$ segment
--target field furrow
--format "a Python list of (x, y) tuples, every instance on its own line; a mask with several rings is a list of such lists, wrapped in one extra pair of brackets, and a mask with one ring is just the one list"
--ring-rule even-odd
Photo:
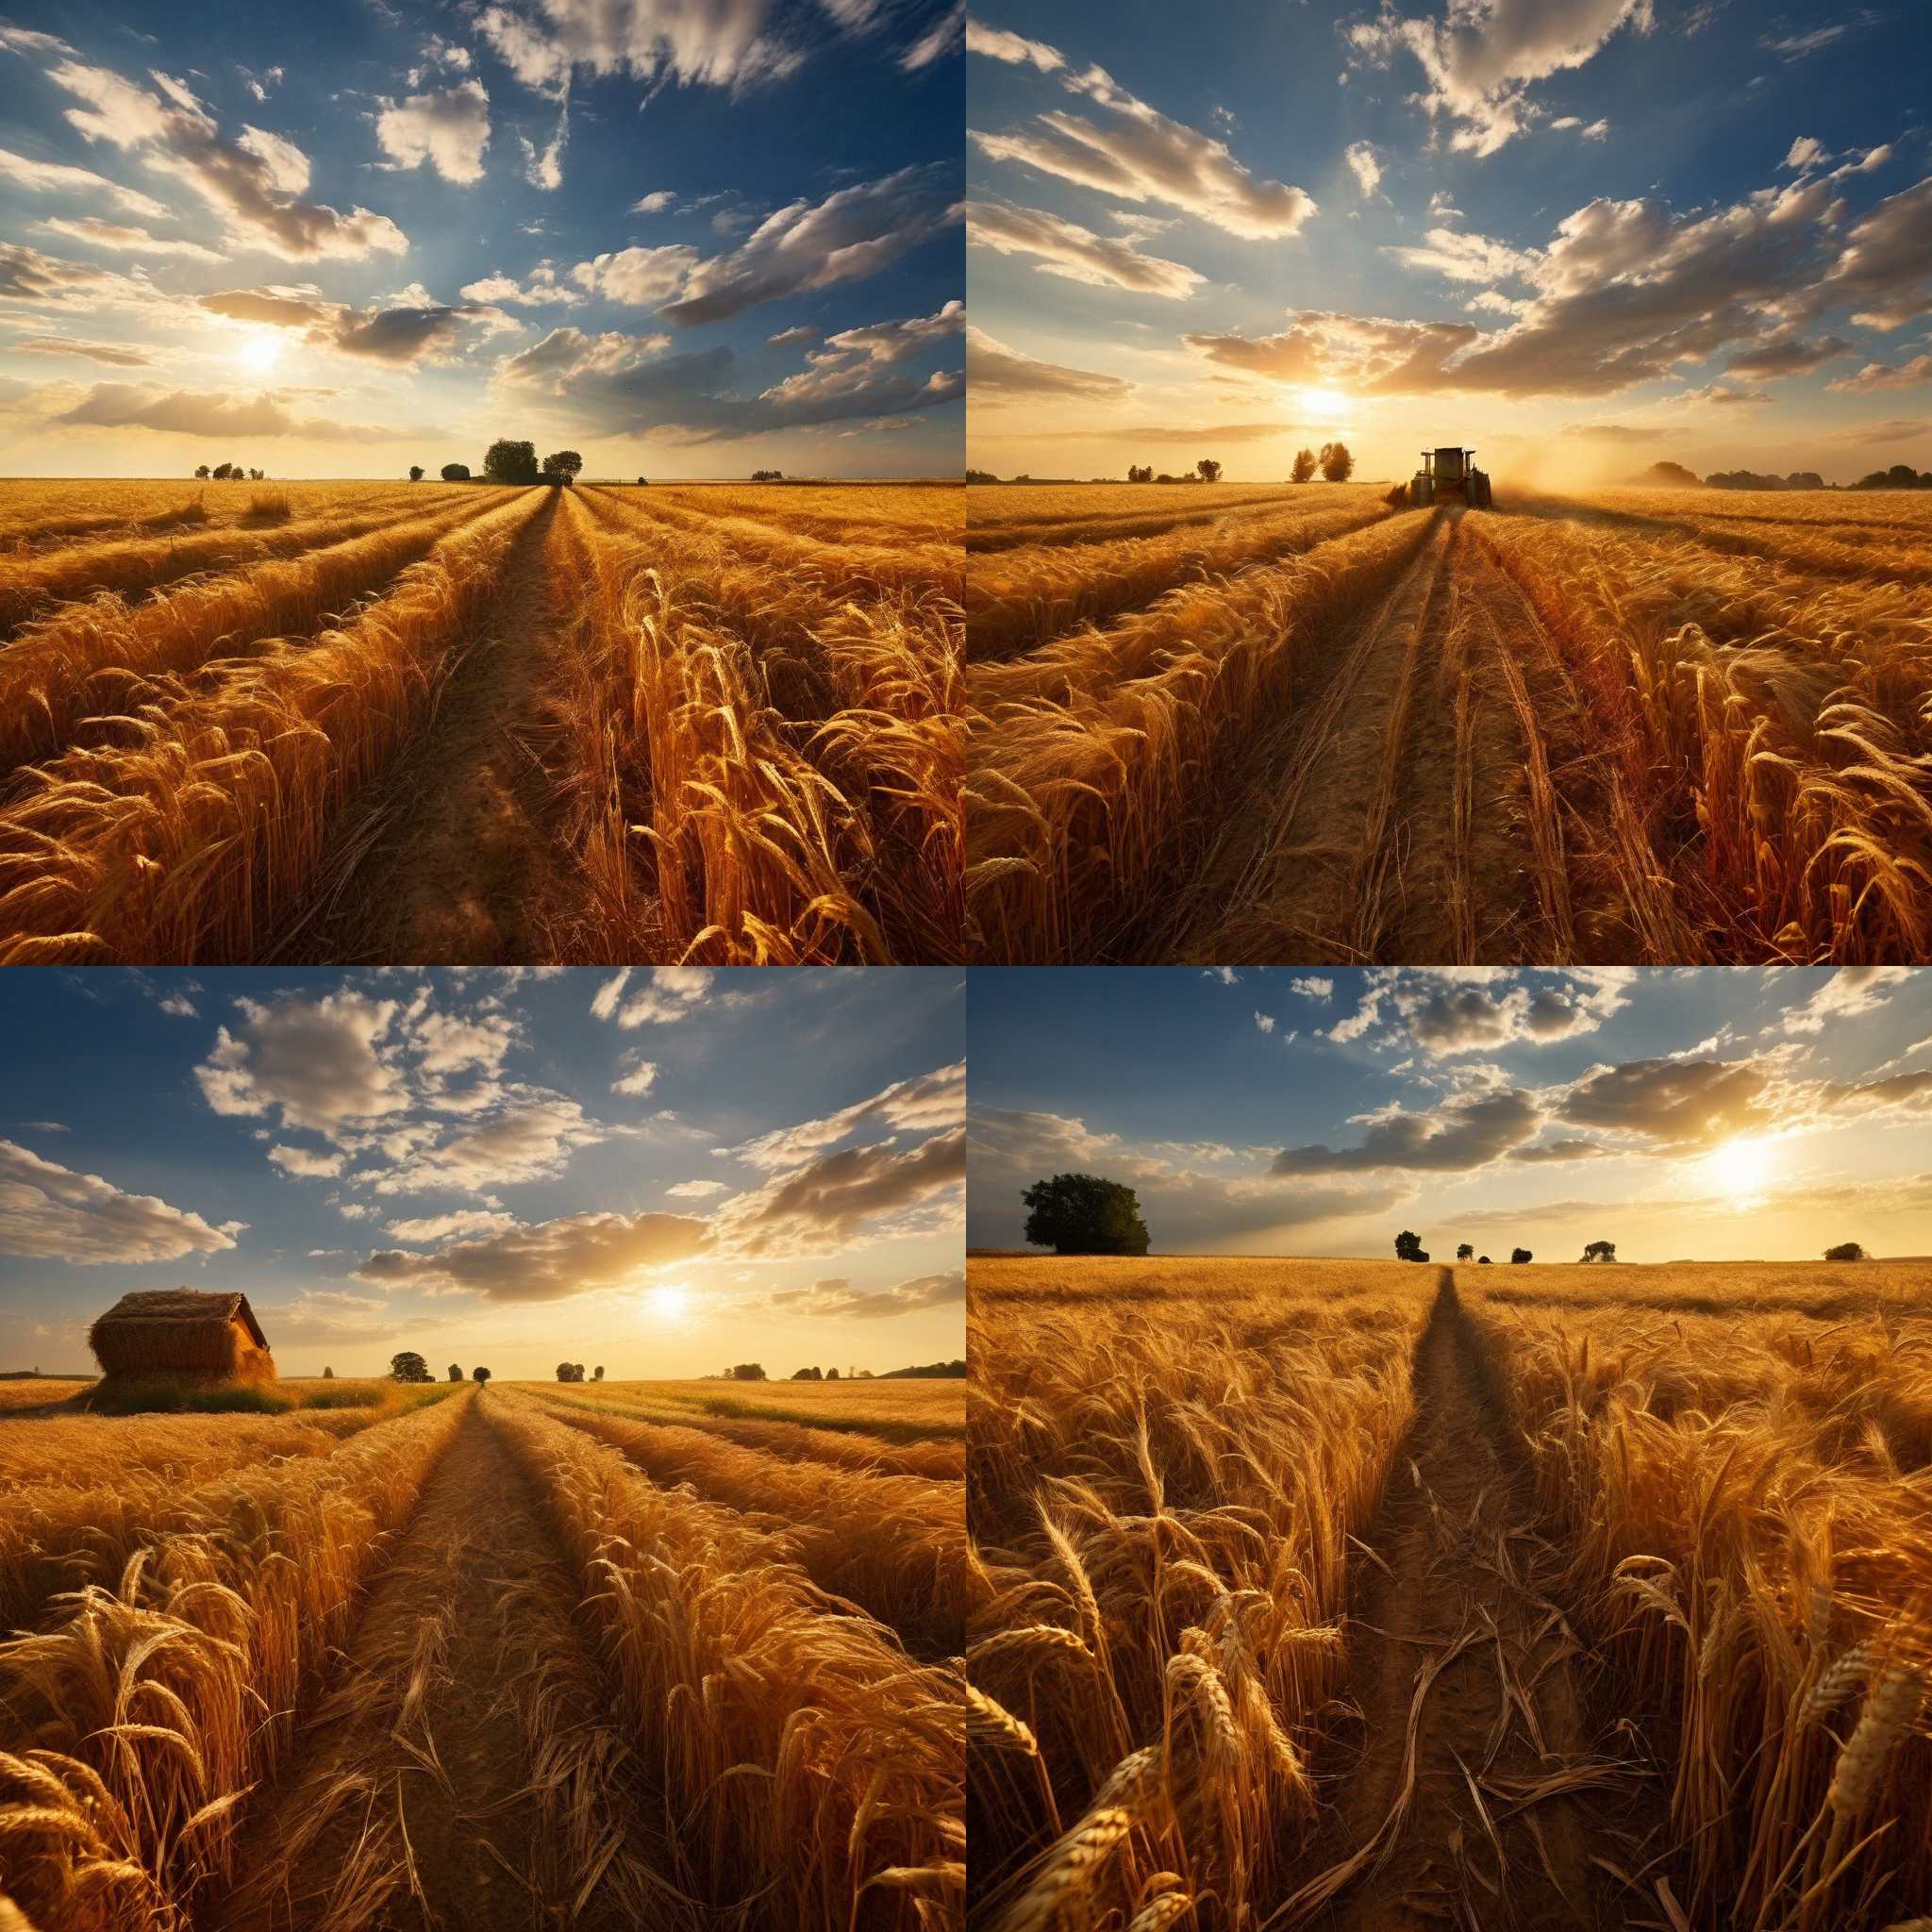
[(790, 1539), (807, 1574), (824, 1590), (851, 1600), (897, 1633), (913, 1654), (932, 1662), (958, 1655), (962, 1645), (965, 1599), (971, 1577), (964, 1535), (963, 1486), (959, 1481), (836, 1472), (738, 1446), (696, 1429), (655, 1425), (547, 1399), (542, 1406), (557, 1418), (621, 1452), (628, 1462), (663, 1486), (688, 1485), (705, 1499), (754, 1515)]
[(442, 1457), (387, 1563), (377, 1574), (319, 1705), (296, 1736), (273, 1786), (250, 1796), (245, 1847), (232, 1893), (202, 1921), (214, 1932), (307, 1932), (309, 1927), (491, 1932), (508, 1922), (570, 1924), (595, 1932), (647, 1924), (694, 1932), (701, 1915), (684, 1901), (660, 1796), (644, 1785), (638, 1754), (609, 1716), (610, 1698), (574, 1578), (530, 1491), (493, 1432), (473, 1411)]

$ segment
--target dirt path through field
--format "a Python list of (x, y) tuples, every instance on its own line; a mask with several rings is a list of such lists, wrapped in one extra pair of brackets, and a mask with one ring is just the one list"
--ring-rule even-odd
[[(1362, 1713), (1360, 1725), (1340, 1724), (1321, 1773), (1337, 1818), (1331, 1837), (1310, 1862), (1301, 1904), (1285, 1923), (1318, 1924), (1334, 1932), (1414, 1932), (1414, 1928), (1511, 1926), (1522, 1932), (1607, 1932), (1624, 1924), (1612, 1897), (1620, 1889), (1592, 1860), (1643, 1862), (1624, 1842), (1644, 1791), (1628, 1765), (1591, 1754), (1583, 1684), (1583, 1652), (1554, 1595), (1559, 1555), (1537, 1534), (1528, 1473), (1510, 1444), (1478, 1332), (1460, 1304), (1447, 1268), (1413, 1365), (1418, 1415), (1403, 1450), (1350, 1607), (1347, 1701)], [(1306, 1911), (1333, 1898), (1325, 1916)]]
[(576, 1619), (580, 1592), (525, 1481), (478, 1408), (461, 1423), (375, 1587), (325, 1703), (297, 1740), (287, 1774), (257, 1798), (240, 1882), (213, 1924), (225, 1932), (508, 1932), (567, 1924), (592, 1932), (684, 1922), (635, 1880), (638, 1868), (658, 1862), (641, 1828), (648, 1807), (608, 1716), (611, 1701)]
[(545, 741), (557, 728), (544, 713), (551, 669), (570, 632), (570, 616), (556, 592), (558, 552), (573, 543), (578, 508), (558, 490), (518, 535), (506, 569), (503, 587), (473, 640), (451, 665), (430, 712), (379, 793), (347, 815), (351, 827), (325, 871), (325, 907), (287, 947), (287, 956), (346, 963), (538, 964), (555, 957), (548, 936), (555, 895), (570, 891), (571, 867), (557, 847), (556, 791), (544, 761)]
[[(1329, 962), (1530, 963), (1575, 958), (1580, 908), (1573, 903), (1571, 773), (1553, 769), (1540, 719), (1570, 715), (1554, 658), (1520, 592), (1485, 551), (1476, 524), (1456, 508), (1442, 510), (1421, 553), (1365, 622), (1311, 673), (1307, 696), (1254, 739), (1230, 781), (1236, 803), (1187, 891), (1121, 955), (1125, 960), (1216, 963)], [(1621, 957), (1617, 935), (1595, 920), (1597, 957)]]

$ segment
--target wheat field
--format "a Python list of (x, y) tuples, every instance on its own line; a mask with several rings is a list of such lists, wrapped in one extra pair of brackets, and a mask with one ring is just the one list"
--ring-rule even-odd
[(969, 1531), (981, 1577), (969, 1629), (968, 1790), (974, 1922), (996, 1932), (1112, 1927), (1596, 1927), (1889, 1928), (1918, 1924), (1932, 1891), (1932, 1537), (1924, 1484), (1932, 1457), (1932, 1269), (1924, 1264), (1446, 1267), (1331, 1260), (975, 1258), (969, 1264), (973, 1390)]
[(963, 957), (960, 696), (963, 491), (945, 485), (527, 489), (428, 484), (0, 484), (0, 963), (250, 963), (265, 961), (842, 963), (945, 962)]
[[(737, 1413), (729, 1384), (463, 1385), (278, 1383), (279, 1414), (112, 1417), (77, 1413), (50, 1388), (0, 1418), (0, 1889), (38, 1932), (371, 1932), (375, 1928), (537, 1925), (941, 1932), (964, 1925), (965, 1864), (960, 1630), (970, 1574), (963, 1520), (964, 1385), (895, 1382), (775, 1394), (780, 1422)], [(789, 1441), (824, 1436), (852, 1447), (844, 1461), (803, 1459)], [(951, 1475), (904, 1467), (923, 1448), (950, 1460)], [(735, 1428), (787, 1431), (775, 1448), (744, 1442)]]
[(1868, 963), (1932, 958), (1932, 509), (1920, 495), (1613, 489), (1561, 498), (1509, 491), (1502, 477), (1494, 512), (1391, 508), (1374, 486), (977, 486), (968, 491), (968, 901), (977, 956), (991, 962)]

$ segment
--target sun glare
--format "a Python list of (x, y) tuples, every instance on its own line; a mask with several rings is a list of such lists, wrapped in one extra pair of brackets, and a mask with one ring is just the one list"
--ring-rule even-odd
[(1766, 1191), (1776, 1164), (1776, 1149), (1772, 1141), (1756, 1138), (1740, 1138), (1721, 1144), (1707, 1158), (1706, 1166), (1713, 1186), (1740, 1205), (1760, 1199)]
[(689, 1302), (689, 1291), (682, 1284), (666, 1284), (652, 1288), (647, 1297), (647, 1305), (652, 1314), (660, 1320), (670, 1322), (678, 1320), (686, 1311)]
[(1349, 406), (1348, 398), (1337, 391), (1326, 389), (1304, 389), (1301, 393), (1302, 404), (1307, 411), (1325, 422), (1339, 421), (1345, 413)]
[(235, 359), (241, 367), (254, 374), (266, 374), (279, 359), (283, 344), (279, 332), (263, 330), (246, 336), (236, 345)]

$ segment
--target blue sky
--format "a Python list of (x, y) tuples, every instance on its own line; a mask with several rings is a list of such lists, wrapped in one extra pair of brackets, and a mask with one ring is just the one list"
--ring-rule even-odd
[(1343, 435), (1370, 475), (1402, 474), (1423, 442), (1467, 441), (1512, 473), (1582, 481), (1670, 458), (1696, 468), (1811, 469), (1841, 481), (1903, 459), (1932, 468), (1932, 347), (1924, 315), (1932, 260), (1932, 175), (1922, 77), (1932, 64), (1932, 16), (1916, 5), (1767, 8), (1739, 0), (1577, 0), (1541, 7), (1393, 0), (1383, 6), (1173, 8), (1134, 0), (1105, 14), (1060, 0), (976, 11), (968, 63), (969, 299), (974, 331), (973, 459), (1000, 473), (1093, 475), (1138, 458), (1170, 469), (1218, 454), (1230, 476), (1280, 477), (1295, 446)]
[(88, 1321), (128, 1290), (180, 1285), (247, 1291), (286, 1374), (378, 1372), (403, 1347), (508, 1376), (548, 1374), (560, 1357), (605, 1364), (612, 1376), (684, 1376), (755, 1358), (777, 1374), (811, 1363), (887, 1369), (960, 1355), (964, 982), (955, 970), (675, 969), (190, 973), (18, 969), (0, 981), (9, 1073), (0, 1126), (0, 1366), (82, 1367)]
[(1057, 1171), (1091, 1171), (1135, 1185), (1157, 1249), (1178, 1252), (1382, 1256), (1406, 1225), (1446, 1259), (1464, 1238), (1489, 1253), (1524, 1244), (1546, 1258), (1574, 1259), (1587, 1239), (1612, 1239), (1628, 1260), (1805, 1257), (1845, 1239), (1890, 1255), (1932, 1253), (1932, 1167), (1924, 1154), (1932, 1094), (1932, 980), (1908, 969), (1247, 970), (993, 970), (974, 974), (971, 997), (969, 1241), (979, 1246), (1021, 1245), (1024, 1186)]
[(173, 474), (215, 451), (282, 475), (383, 475), (479, 457), (498, 432), (581, 448), (593, 474), (743, 475), (755, 466), (832, 475), (958, 474), (961, 441), (960, 15), (949, 0), (349, 0), (309, 8), (84, 3), (11, 6), (0, 28), (0, 470), (58, 474)]

